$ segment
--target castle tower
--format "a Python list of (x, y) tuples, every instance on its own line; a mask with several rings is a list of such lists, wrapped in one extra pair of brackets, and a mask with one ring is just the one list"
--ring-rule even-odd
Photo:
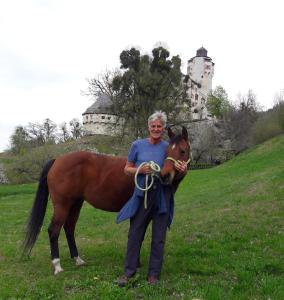
[(187, 69), (187, 73), (191, 81), (191, 87), (189, 91), (191, 99), (191, 111), (193, 120), (202, 119), (206, 119), (211, 116), (209, 116), (206, 108), (206, 104), (208, 95), (212, 89), (212, 80), (214, 73), (214, 64), (211, 58), (207, 56), (207, 51), (203, 46), (197, 50), (196, 56), (192, 58), (188, 61)]
[(112, 103), (108, 95), (102, 94), (96, 100), (83, 114), (83, 127), (86, 133), (90, 135), (96, 134), (99, 135), (105, 135), (116, 136), (120, 132), (121, 128), (123, 121), (119, 119), (116, 115), (113, 114), (110, 108)]

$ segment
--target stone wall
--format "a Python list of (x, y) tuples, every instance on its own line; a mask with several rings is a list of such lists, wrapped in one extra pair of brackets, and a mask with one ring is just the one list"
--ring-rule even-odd
[(87, 134), (100, 134), (104, 135), (115, 136), (119, 134), (121, 132), (122, 128), (123, 122), (113, 115), (101, 114), (87, 114), (83, 116), (83, 127)]
[(230, 137), (227, 136), (226, 131), (222, 122), (215, 119), (205, 120), (195, 121), (182, 124), (187, 128), (191, 145), (193, 157), (196, 160), (200, 162), (213, 163), (221, 163), (231, 158), (235, 154)]

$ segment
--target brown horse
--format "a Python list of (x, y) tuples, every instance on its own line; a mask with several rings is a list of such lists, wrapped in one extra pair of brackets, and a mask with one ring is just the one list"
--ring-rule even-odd
[[(32, 210), (28, 221), (25, 240), (23, 245), (24, 249), (23, 253), (30, 253), (35, 243), (43, 223), (49, 194), (52, 200), (54, 210), (52, 219), (48, 229), (50, 243), (52, 263), (55, 269), (54, 273), (56, 274), (64, 270), (60, 266), (58, 240), (60, 232), (63, 225), (66, 236), (71, 256), (77, 265), (81, 265), (85, 263), (79, 256), (76, 245), (74, 235), (75, 228), (84, 199), (96, 208), (112, 212), (118, 212), (128, 200), (131, 196), (134, 190), (134, 182), (133, 177), (124, 174), (124, 168), (127, 158), (103, 155), (80, 151), (63, 155), (54, 160), (49, 161), (45, 166), (40, 177), (38, 188)], [(184, 175), (179, 174), (174, 167), (175, 160), (179, 160), (188, 161), (190, 156), (190, 149), (186, 127), (183, 127), (182, 134), (175, 135), (169, 127), (168, 132), (170, 142), (167, 151), (167, 158), (159, 175), (164, 183), (173, 185), (175, 192)]]

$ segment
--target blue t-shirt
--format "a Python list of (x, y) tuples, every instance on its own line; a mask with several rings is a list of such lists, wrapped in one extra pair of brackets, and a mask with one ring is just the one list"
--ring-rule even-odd
[(141, 163), (146, 162), (153, 161), (159, 165), (161, 169), (162, 168), (166, 157), (166, 150), (168, 146), (168, 142), (162, 140), (157, 144), (152, 144), (147, 138), (145, 139), (141, 139), (134, 142), (133, 142), (130, 150), (128, 156), (128, 161), (134, 163), (137, 168)]
[[(134, 163), (138, 167), (141, 163), (146, 162), (153, 161), (159, 165), (162, 169), (166, 155), (166, 150), (168, 146), (168, 142), (162, 141), (158, 144), (151, 144), (148, 139), (143, 139), (137, 140), (132, 144), (128, 157), (128, 161)], [(134, 193), (127, 203), (123, 207), (120, 211), (117, 216), (117, 223), (119, 223), (134, 216), (135, 215), (144, 196), (144, 192), (139, 189), (135, 187)], [(159, 214), (166, 213), (167, 209), (165, 199), (164, 188), (158, 180), (157, 183), (157, 208)], [(171, 224), (173, 217), (174, 204), (173, 199), (173, 193), (170, 200), (169, 214), (169, 218), (168, 227)], [(138, 186), (145, 188), (145, 174), (138, 174)]]

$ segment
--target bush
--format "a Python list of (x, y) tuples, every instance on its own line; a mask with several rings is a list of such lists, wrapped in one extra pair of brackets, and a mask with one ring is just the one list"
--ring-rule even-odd
[(269, 139), (282, 133), (284, 133), (284, 105), (283, 103), (279, 103), (274, 106), (271, 110), (264, 113), (262, 115), (257, 121), (254, 125), (252, 130), (253, 140), (255, 144), (258, 144), (263, 142)]
[(43, 168), (47, 161), (56, 157), (64, 153), (63, 148), (55, 147), (52, 145), (47, 145), (40, 147), (31, 149), (30, 151), (25, 154), (21, 156), (16, 157), (13, 162), (7, 166), (6, 172), (9, 182), (14, 183), (28, 183), (37, 181)]
[(9, 153), (9, 163), (5, 161), (0, 157), (5, 167), (5, 173), (10, 183), (18, 184), (19, 183), (28, 183), (38, 181), (42, 169), (46, 162), (63, 154), (76, 151), (85, 151), (105, 153), (119, 155), (126, 155), (130, 146), (130, 142), (122, 142), (119, 138), (104, 136), (94, 136), (90, 137), (84, 137), (76, 140), (58, 144), (46, 144), (42, 146), (28, 149), (24, 152), (14, 156), (13, 153)]
[(258, 144), (263, 142), (271, 138), (280, 134), (281, 134), (282, 131), (277, 120), (269, 119), (271, 120), (265, 120), (262, 118), (256, 122), (256, 123), (253, 129), (253, 139), (255, 144)]

